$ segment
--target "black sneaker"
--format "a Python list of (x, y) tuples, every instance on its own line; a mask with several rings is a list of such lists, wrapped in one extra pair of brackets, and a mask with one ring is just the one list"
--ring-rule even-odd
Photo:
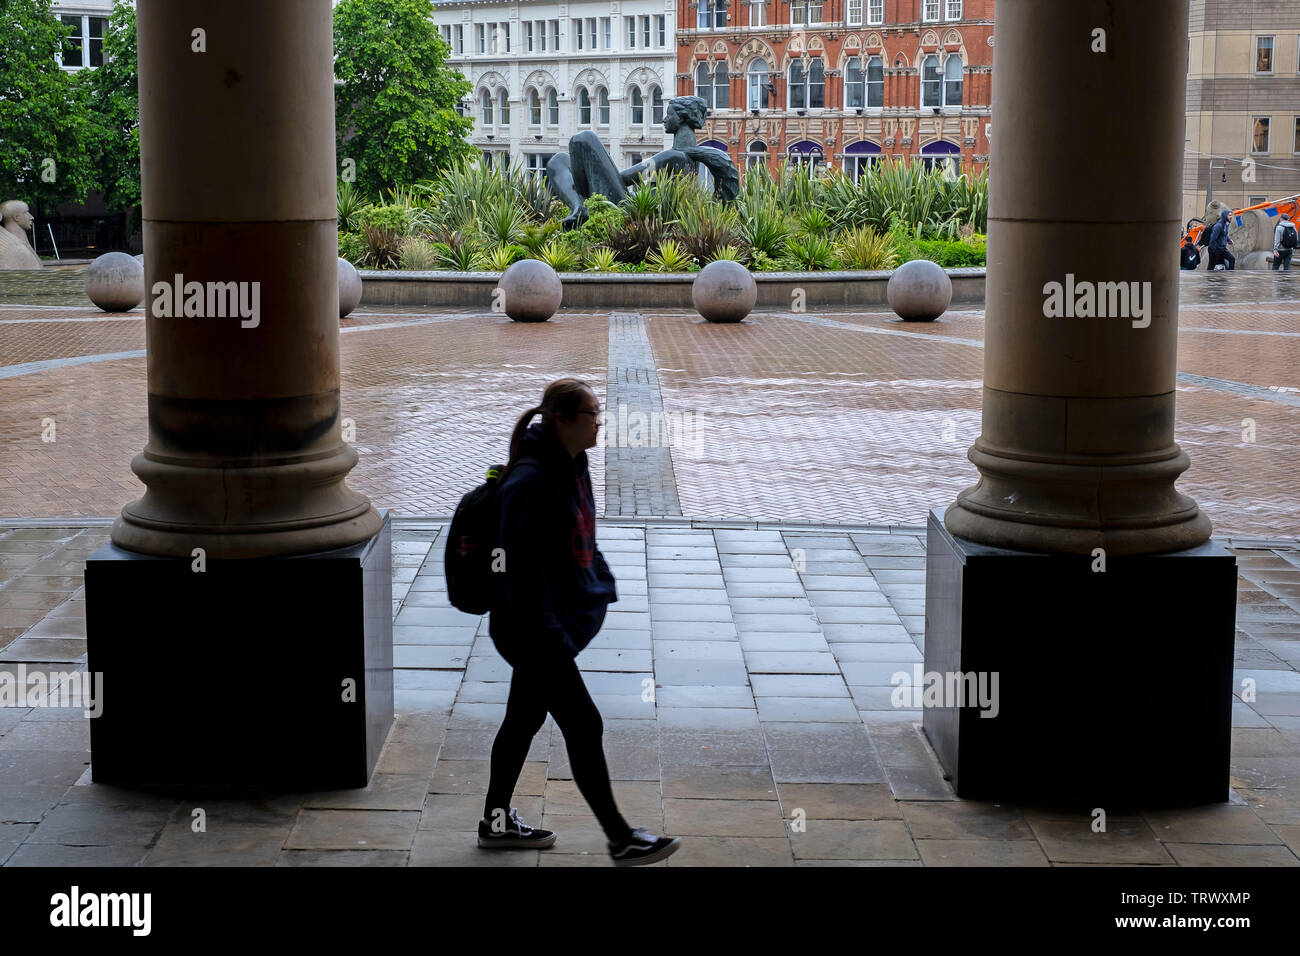
[(681, 844), (681, 839), (655, 835), (642, 828), (635, 828), (629, 838), (621, 843), (608, 842), (609, 852), (616, 866), (635, 866), (651, 864), (666, 858), (675, 852)]
[(481, 819), (478, 825), (478, 846), (485, 848), (523, 848), (538, 849), (550, 847), (556, 842), (556, 834), (548, 830), (530, 827), (522, 821), (517, 813), (517, 809), (512, 807), (508, 818), (504, 823), (504, 829), (494, 830), (491, 821), (487, 818)]

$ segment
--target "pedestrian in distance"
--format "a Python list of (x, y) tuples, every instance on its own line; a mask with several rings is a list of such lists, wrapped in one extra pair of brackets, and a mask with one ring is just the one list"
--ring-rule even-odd
[(1295, 224), (1283, 212), (1274, 233), (1274, 247), (1272, 267), (1273, 271), (1290, 271), (1294, 251), (1300, 243), (1300, 235)]
[(565, 377), (546, 386), (541, 404), (522, 414), (512, 433), (508, 463), (499, 483), (499, 546), (505, 569), (497, 578), (489, 620), (490, 639), (513, 670), (505, 714), (491, 751), (490, 779), (477, 844), (486, 848), (548, 848), (556, 842), (556, 833), (527, 825), (510, 802), (533, 739), (550, 713), (564, 737), (574, 782), (604, 830), (610, 856), (617, 866), (646, 865), (674, 854), (682, 841), (630, 826), (616, 806), (602, 743), (603, 720), (585, 685), (575, 659), (596, 635), (605, 619), (608, 604), (617, 601), (615, 580), (596, 543), (595, 508), (586, 450), (597, 443), (601, 409), (594, 391), (583, 381)]
[(1219, 220), (1212, 227), (1209, 243), (1210, 258), (1208, 268), (1212, 271), (1222, 264), (1229, 271), (1235, 270), (1235, 256), (1227, 250), (1229, 245), (1234, 244), (1228, 235), (1229, 231), (1230, 213), (1228, 209), (1222, 209)]

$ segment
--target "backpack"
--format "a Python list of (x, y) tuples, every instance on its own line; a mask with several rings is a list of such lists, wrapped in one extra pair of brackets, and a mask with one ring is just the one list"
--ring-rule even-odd
[[(480, 615), (489, 612), (494, 602), (495, 587), (493, 567), (494, 552), (498, 544), (500, 514), (498, 492), (505, 465), (493, 465), (487, 469), (487, 480), (464, 495), (459, 502), (448, 529), (444, 557), (445, 577), (450, 604), (463, 612)], [(528, 462), (541, 466), (536, 458), (521, 456), (515, 463)]]
[(1300, 243), (1298, 239), (1296, 226), (1292, 223), (1288, 223), (1282, 234), (1280, 245), (1281, 249), (1295, 249)]

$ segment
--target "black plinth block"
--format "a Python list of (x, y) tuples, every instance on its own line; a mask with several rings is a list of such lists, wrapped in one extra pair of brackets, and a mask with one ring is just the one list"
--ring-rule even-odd
[(1185, 805), (1228, 800), (1237, 562), (1225, 547), (1215, 542), (1177, 553), (1106, 557), (1105, 571), (1094, 571), (1094, 557), (1033, 554), (982, 546), (950, 535), (937, 508), (930, 513), (927, 539), (925, 673), (938, 675), (981, 674), (989, 691), (997, 674), (996, 716), (970, 694), (937, 698), (944, 706), (924, 707), (924, 728), (960, 798), (1085, 803), (1091, 806)]
[(103, 714), (91, 720), (92, 779), (98, 783), (174, 785), (269, 790), (366, 787), (393, 720), (392, 589), (391, 517), (385, 511), (381, 532), (355, 546), (301, 556), (237, 560), (206, 559), (206, 571), (193, 571), (193, 560), (145, 556), (105, 544), (89, 558), (85, 574), (89, 672), (102, 674)]

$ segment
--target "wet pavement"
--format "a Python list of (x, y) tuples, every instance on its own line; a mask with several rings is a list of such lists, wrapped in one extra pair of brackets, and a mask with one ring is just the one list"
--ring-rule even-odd
[[(1300, 550), (1237, 547), (1239, 578), (1230, 800), (1179, 810), (1107, 805), (1106, 830), (1096, 832), (1092, 810), (955, 799), (923, 732), (920, 710), (895, 704), (896, 679), (924, 658), (924, 539), (918, 530), (619, 520), (600, 521), (597, 536), (620, 588), (602, 631), (577, 660), (604, 721), (604, 746), (617, 801), (631, 824), (683, 837), (682, 849), (660, 866), (1298, 866), (1300, 839)], [(574, 784), (563, 739), (549, 718), (534, 741), (513, 801), (526, 821), (558, 831), (558, 843), (546, 851), (481, 851), (475, 843), (494, 735), (504, 713), (510, 670), (487, 637), (487, 620), (449, 608), (443, 587), (441, 523), (399, 519), (394, 534), (394, 677), (397, 718), (369, 787), (241, 798), (209, 792), (167, 793), (91, 783), (88, 722), (79, 708), (0, 708), (0, 865), (148, 866), (609, 866), (602, 833)], [(108, 535), (100, 526), (0, 530), (0, 619), (22, 631), (0, 642), (0, 671), (73, 671), (85, 667), (84, 560)], [(206, 814), (204, 833), (191, 827), (198, 807)]]
[[(710, 326), (687, 312), (565, 312), (546, 324), (517, 324), (487, 312), (370, 309), (343, 322), (344, 409), (361, 459), (348, 481), (395, 514), (393, 604), (397, 720), (368, 788), (235, 799), (211, 793), (165, 794), (91, 784), (88, 725), (80, 709), (0, 707), (0, 863), (7, 865), (608, 865), (602, 836), (573, 783), (562, 736), (549, 719), (535, 740), (514, 800), (526, 820), (559, 831), (550, 851), (482, 852), (474, 844), (493, 736), (502, 716), (510, 672), (488, 639), (485, 620), (448, 607), (441, 568), (443, 516), (504, 450), (515, 419), (553, 378), (572, 374), (592, 382), (606, 407), (606, 446), (589, 452), (601, 519), (597, 536), (618, 580), (620, 599), (578, 663), (602, 713), (614, 791), (629, 822), (685, 837), (682, 851), (661, 865), (1186, 865), (1300, 866), (1300, 528), (1294, 479), (1300, 435), (1300, 310), (1289, 275), (1184, 275), (1177, 436), (1194, 463), (1180, 485), (1204, 506), (1240, 561), (1230, 801), (1186, 811), (1111, 806), (1106, 833), (1094, 832), (1090, 812), (956, 800), (920, 726), (921, 711), (895, 705), (893, 676), (924, 659), (924, 513), (975, 480), (964, 451), (978, 433), (983, 314), (966, 310), (917, 327), (877, 313), (758, 313), (741, 325)], [(110, 318), (77, 302), (61, 276), (46, 300), (0, 306), (0, 621), (0, 671), (85, 669), (84, 559), (107, 539), (110, 516), (143, 490), (127, 466), (146, 441), (143, 313)], [(194, 808), (206, 809), (207, 832), (192, 832)]]
[[(759, 312), (740, 325), (710, 325), (688, 311), (604, 313), (565, 311), (545, 324), (514, 323), (492, 312), (368, 308), (342, 322), (343, 418), (351, 420), (360, 461), (349, 483), (398, 515), (447, 516), (488, 465), (503, 458), (512, 424), (553, 378), (573, 374), (594, 384), (606, 409), (605, 446), (588, 453), (601, 515), (736, 518), (919, 525), (930, 507), (946, 504), (978, 477), (965, 452), (979, 433), (983, 313), (958, 310), (931, 324), (904, 324), (888, 314), (817, 311), (806, 313)], [(86, 306), (77, 271), (0, 278), (0, 349), (0, 516), (109, 516), (144, 491), (128, 465), (147, 437), (143, 311), (112, 317)], [(1292, 536), (1300, 526), (1294, 477), (1300, 448), (1300, 287), (1291, 273), (1183, 274), (1176, 437), (1192, 460), (1179, 488), (1197, 499), (1221, 535)]]

